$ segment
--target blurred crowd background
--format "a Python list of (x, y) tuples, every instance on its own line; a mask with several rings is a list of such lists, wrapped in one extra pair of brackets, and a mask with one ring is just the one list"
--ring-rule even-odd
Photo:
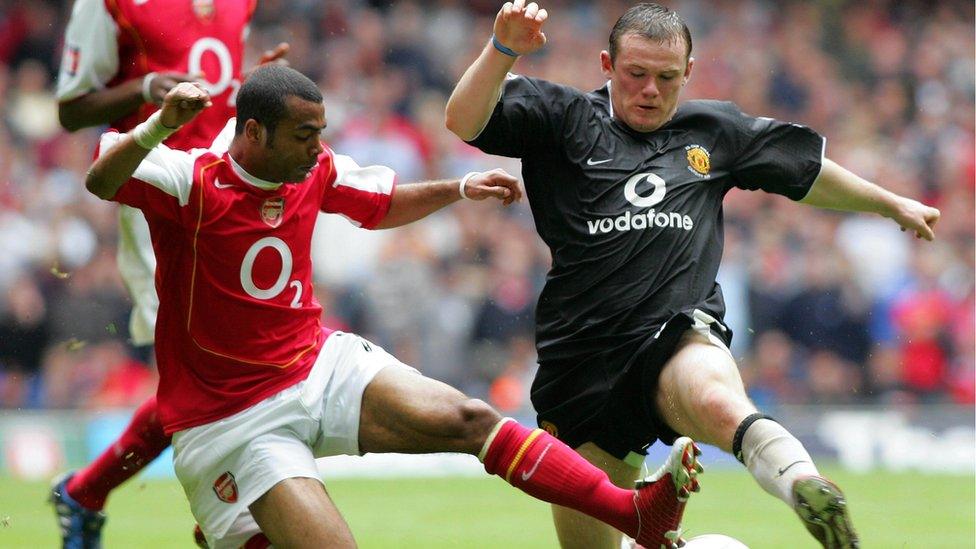
[[(974, 403), (974, 11), (972, 2), (876, 0), (857, 1), (687, 0), (663, 2), (683, 14), (693, 32), (696, 66), (684, 97), (734, 100), (745, 112), (807, 124), (827, 137), (827, 156), (889, 189), (930, 203), (943, 210), (935, 243), (919, 242), (886, 219), (817, 210), (763, 193), (733, 190), (725, 200), (726, 250), (721, 276), (735, 338), (733, 349), (754, 400), (767, 409), (781, 404)], [(117, 230), (115, 206), (85, 193), (83, 179), (99, 129), (69, 134), (59, 128), (53, 88), (70, 1), (0, 1), (0, 408), (98, 408), (136, 405), (156, 389), (150, 350), (127, 344), (129, 300), (115, 265)], [(527, 390), (535, 365), (533, 308), (550, 262), (525, 203), (509, 208), (465, 201), (409, 228), (373, 233), (357, 230), (338, 218), (321, 217), (315, 242), (316, 288), (328, 325), (368, 336), (419, 369), (513, 413), (527, 410)], [(279, 41), (291, 42), (290, 63), (316, 80), (325, 93), (329, 144), (364, 165), (378, 163), (395, 167), (401, 182), (448, 177), (499, 166), (518, 174), (518, 161), (486, 156), (459, 141), (443, 127), (444, 103), (454, 83), (487, 41), (500, 1), (396, 1), (260, 0), (250, 35), (248, 64)], [(571, 2), (550, 0), (545, 50), (517, 62), (516, 71), (588, 89), (603, 85), (598, 56), (615, 19), (631, 4), (617, 1)]]

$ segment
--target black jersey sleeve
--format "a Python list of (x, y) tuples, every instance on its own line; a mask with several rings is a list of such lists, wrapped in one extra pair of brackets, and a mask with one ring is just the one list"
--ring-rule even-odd
[(805, 197), (821, 169), (825, 142), (823, 137), (808, 127), (763, 117), (752, 117), (741, 112), (737, 106), (731, 103), (722, 103), (720, 107), (726, 132), (735, 153), (731, 160), (729, 171), (736, 187), (748, 190), (759, 190), (782, 195), (794, 200), (799, 200)]
[(539, 79), (517, 75), (510, 75), (503, 85), (502, 94), (482, 132), (469, 143), (489, 154), (521, 158), (527, 153), (559, 147), (564, 126), (573, 109), (574, 104), (583, 96), (578, 90)]

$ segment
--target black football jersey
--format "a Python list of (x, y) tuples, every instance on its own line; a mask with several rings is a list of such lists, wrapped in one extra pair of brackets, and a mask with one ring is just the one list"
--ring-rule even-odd
[(726, 308), (716, 278), (723, 249), (722, 200), (730, 188), (759, 189), (798, 200), (805, 196), (820, 171), (825, 139), (807, 127), (743, 114), (732, 102), (690, 101), (681, 104), (672, 120), (654, 132), (638, 133), (612, 117), (609, 84), (591, 93), (533, 78), (510, 75), (486, 127), (471, 143), (486, 153), (522, 158), (524, 184), (539, 235), (551, 249), (553, 263), (537, 306), (537, 346), (540, 363), (582, 358), (616, 348), (633, 348), (628, 344), (655, 334), (672, 316), (698, 309), (720, 321)]

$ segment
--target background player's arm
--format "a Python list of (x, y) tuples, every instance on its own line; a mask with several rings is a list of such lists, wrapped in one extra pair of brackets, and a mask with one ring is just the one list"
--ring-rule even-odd
[[(466, 142), (475, 139), (485, 126), (500, 96), (502, 84), (517, 58), (502, 53), (489, 42), (476, 60), (465, 72), (453, 91), (446, 108), (446, 127)], [(525, 6), (524, 0), (518, 0), (505, 4), (499, 12), (494, 23), (494, 35), (502, 45), (522, 55), (538, 50), (545, 44), (546, 38), (540, 27), (548, 16), (545, 9), (539, 9), (535, 2)]]
[(59, 121), (64, 128), (70, 131), (108, 123), (131, 114), (147, 102), (160, 104), (166, 93), (179, 82), (192, 80), (193, 76), (176, 72), (162, 72), (145, 77), (140, 77), (108, 87), (109, 83), (118, 75), (121, 63), (118, 39), (119, 27), (106, 7), (104, 0), (75, 0), (65, 33), (65, 48), (56, 93), (59, 103)]
[(138, 142), (138, 134), (148, 128), (150, 132), (156, 132), (156, 138), (151, 140), (157, 144), (184, 124), (190, 121), (205, 108), (211, 105), (210, 98), (206, 91), (197, 85), (190, 83), (181, 83), (168, 92), (159, 113), (123, 136), (116, 145), (97, 158), (88, 171), (86, 179), (86, 189), (103, 199), (111, 199), (132, 176), (153, 147), (145, 147)]
[[(462, 198), (459, 189), (460, 180), (446, 180), (400, 185), (392, 196), (389, 210), (385, 217), (373, 228), (378, 229), (398, 227), (420, 219)], [(489, 198), (495, 198), (503, 201), (506, 206), (521, 199), (522, 193), (517, 179), (500, 169), (474, 174), (465, 181), (465, 197), (474, 200), (483, 200)]]
[(800, 202), (823, 208), (849, 211), (872, 212), (890, 218), (900, 225), (903, 230), (911, 230), (919, 237), (930, 241), (934, 239), (934, 227), (940, 216), (940, 211), (915, 200), (898, 195), (860, 177), (825, 157), (822, 170), (808, 193)]
[[(59, 121), (64, 128), (72, 132), (82, 128), (106, 124), (130, 114), (147, 102), (159, 105), (168, 92), (179, 83), (199, 81), (202, 75), (173, 72), (161, 72), (148, 75), (105, 89), (93, 91), (69, 101), (59, 103)], [(275, 48), (264, 52), (255, 67), (268, 63), (277, 63), (288, 64), (285, 58), (291, 46), (284, 42), (278, 44)]]
[(92, 92), (67, 102), (59, 103), (58, 114), (60, 123), (67, 131), (75, 131), (82, 128), (105, 124), (129, 114), (141, 106), (144, 102), (141, 89), (141, 82), (137, 80), (132, 80), (114, 87)]
[[(106, 124), (130, 114), (147, 102), (143, 92), (144, 78), (137, 78), (109, 88), (93, 91), (69, 101), (59, 103), (59, 121), (64, 128), (71, 132), (82, 128)], [(159, 104), (171, 88), (182, 82), (191, 82), (197, 79), (195, 75), (173, 72), (149, 74), (148, 92), (152, 103)]]

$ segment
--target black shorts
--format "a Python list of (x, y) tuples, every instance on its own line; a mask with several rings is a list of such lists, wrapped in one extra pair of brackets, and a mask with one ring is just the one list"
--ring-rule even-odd
[[(682, 313), (671, 318), (659, 333), (651, 333), (645, 338), (604, 353), (595, 354), (582, 361), (558, 361), (541, 363), (532, 388), (531, 396), (539, 426), (574, 449), (587, 442), (591, 442), (622, 461), (630, 452), (646, 456), (648, 446), (659, 440), (669, 445), (680, 436), (661, 419), (655, 404), (659, 376), (664, 366), (674, 353), (683, 335), (694, 324), (690, 314)], [(712, 332), (729, 346), (732, 332), (725, 326), (712, 325)]]

